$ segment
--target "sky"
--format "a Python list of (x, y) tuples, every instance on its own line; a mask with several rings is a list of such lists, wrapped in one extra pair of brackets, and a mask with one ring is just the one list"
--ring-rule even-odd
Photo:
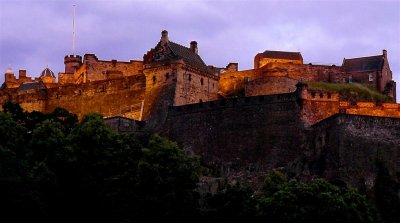
[[(390, 67), (398, 84), (397, 91), (398, 99), (400, 95), (400, 0), (237, 0), (61, 0), (0, 0), (0, 73), (4, 73), (10, 65), (17, 75), (19, 69), (26, 69), (28, 76), (36, 77), (48, 66), (56, 74), (64, 71), (63, 57), (72, 53), (72, 36), (73, 6), (75, 3), (75, 54), (82, 55), (93, 52), (101, 60), (110, 60), (115, 59), (119, 61), (142, 60), (145, 53), (157, 44), (162, 30), (168, 30), (170, 40), (188, 47), (190, 42), (195, 39), (198, 43), (199, 53), (207, 65), (224, 67), (231, 62), (239, 62), (239, 70), (252, 69), (255, 55), (266, 50), (292, 51), (301, 52), (305, 63), (335, 65), (341, 65), (343, 58), (349, 58), (381, 55), (383, 49), (387, 49)], [(0, 75), (0, 83), (4, 83), (4, 75)]]

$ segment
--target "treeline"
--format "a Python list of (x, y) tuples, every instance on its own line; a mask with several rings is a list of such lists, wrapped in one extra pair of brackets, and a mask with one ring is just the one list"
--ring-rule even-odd
[[(380, 186), (383, 207), (388, 207), (379, 212), (367, 201), (366, 197), (354, 190), (335, 186), (319, 178), (308, 185), (287, 178), (280, 172), (272, 171), (266, 179), (263, 187), (258, 192), (241, 185), (229, 185), (219, 193), (200, 198), (197, 192), (197, 185), (203, 169), (198, 158), (190, 156), (173, 142), (154, 134), (146, 133), (134, 135), (125, 135), (114, 132), (105, 124), (101, 115), (88, 113), (79, 123), (77, 116), (60, 107), (48, 115), (37, 112), (24, 112), (18, 104), (7, 102), (0, 113), (0, 222), (36, 221), (45, 222), (156, 222), (164, 221), (181, 222), (376, 222), (396, 222), (398, 215), (397, 210), (391, 210), (396, 204), (392, 196), (396, 189), (397, 182), (383, 174)], [(387, 185), (392, 185), (391, 190), (387, 190)]]

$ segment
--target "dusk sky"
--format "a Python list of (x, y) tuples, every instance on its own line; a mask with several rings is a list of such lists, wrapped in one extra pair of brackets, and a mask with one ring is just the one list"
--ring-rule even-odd
[[(400, 1), (378, 0), (371, 1), (357, 0), (346, 1), (342, 0), (297, 1), (223, 0), (204, 1), (200, 0), (150, 0), (143, 1), (133, 0), (0, 0), (0, 69), (1, 73), (0, 82), (4, 82), (4, 73), (10, 64), (16, 75), (19, 69), (27, 69), (28, 76), (37, 77), (47, 65), (56, 73), (64, 71), (63, 57), (72, 53), (72, 5), (76, 3), (76, 54), (95, 53), (100, 60), (115, 59), (121, 61), (140, 60), (147, 51), (156, 45), (160, 38), (160, 32), (165, 29), (169, 31), (170, 40), (186, 46), (193, 40), (198, 41), (199, 53), (207, 65), (224, 67), (230, 62), (239, 62), (239, 70), (252, 69), (254, 55), (265, 50), (300, 51), (303, 56), (305, 63), (341, 65), (343, 58), (363, 57), (382, 54), (382, 49), (387, 49), (389, 61), (396, 82), (400, 84)], [(400, 85), (396, 94), (400, 95)]]

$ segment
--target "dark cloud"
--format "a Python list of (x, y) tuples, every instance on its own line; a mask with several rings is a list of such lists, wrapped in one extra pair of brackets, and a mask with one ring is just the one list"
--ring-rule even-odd
[[(223, 66), (230, 62), (239, 62), (240, 69), (252, 69), (254, 55), (267, 49), (301, 51), (306, 61), (323, 64), (341, 64), (344, 57), (349, 58), (381, 54), (383, 49), (387, 49), (391, 68), (398, 83), (400, 79), (400, 1), (363, 1), (359, 0), (347, 1), (342, 0), (298, 1), (291, 0), (275, 1), (216, 0), (212, 1), (188, 0), (166, 0), (150, 1), (128, 0), (111, 1), (105, 0), (0, 0), (0, 70), (5, 71), (10, 63), (16, 72), (20, 69), (27, 69), (29, 75), (36, 76), (48, 65), (55, 73), (63, 71), (63, 57), (71, 52), (72, 4), (76, 4), (76, 50), (77, 54), (94, 53), (101, 59), (108, 60), (115, 59), (119, 60), (142, 59), (143, 54), (158, 42), (161, 30), (165, 29), (169, 30), (170, 40), (187, 46), (192, 39), (199, 42), (199, 52), (207, 64)], [(1, 74), (0, 83), (5, 79)]]

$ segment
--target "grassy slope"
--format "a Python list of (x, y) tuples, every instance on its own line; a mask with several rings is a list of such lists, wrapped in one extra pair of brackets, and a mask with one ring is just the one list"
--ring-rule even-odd
[(347, 84), (328, 83), (318, 82), (307, 82), (309, 89), (321, 90), (333, 93), (334, 92), (339, 92), (340, 98), (343, 100), (347, 100), (351, 98), (355, 99), (359, 101), (374, 101), (389, 102), (393, 100), (391, 98), (382, 94), (377, 91), (357, 83)]

